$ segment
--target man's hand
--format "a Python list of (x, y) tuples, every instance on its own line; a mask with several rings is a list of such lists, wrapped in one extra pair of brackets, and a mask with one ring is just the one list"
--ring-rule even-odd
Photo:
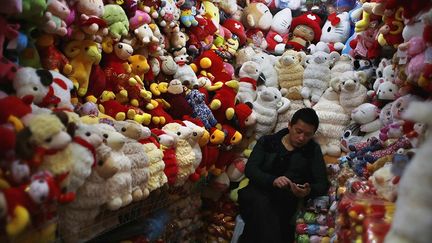
[(287, 188), (291, 187), (292, 182), (286, 177), (284, 176), (279, 176), (281, 177), (277, 177), (273, 182), (273, 186), (279, 188), (284, 188), (289, 187)]
[(294, 195), (300, 198), (302, 198), (306, 196), (310, 193), (310, 187), (309, 183), (305, 183), (304, 185), (298, 185), (294, 183), (291, 183), (291, 189)]

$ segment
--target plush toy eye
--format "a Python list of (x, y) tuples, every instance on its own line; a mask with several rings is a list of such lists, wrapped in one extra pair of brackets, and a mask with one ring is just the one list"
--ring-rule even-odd
[(277, 96), (274, 96), (275, 99), (277, 99)]
[(37, 87), (33, 87), (33, 89), (34, 91), (38, 91), (38, 88)]
[(181, 132), (177, 132), (177, 135), (180, 136), (181, 134)]
[(44, 180), (43, 179), (39, 179), (38, 182), (39, 184), (43, 184), (44, 182)]
[(351, 131), (346, 131), (344, 134), (345, 139), (346, 138), (350, 136), (351, 135)]
[(127, 131), (126, 130), (126, 128), (124, 127), (120, 130), (123, 132)]
[(90, 135), (91, 137), (91, 133), (90, 132), (86, 132), (85, 135), (89, 137)]
[(193, 132), (193, 136), (197, 136), (198, 135), (197, 132)]
[(101, 166), (105, 163), (104, 162), (103, 160), (99, 160), (98, 163), (99, 166)]
[(121, 49), (123, 48), (122, 44), (118, 44), (118, 48)]
[(104, 139), (105, 138), (108, 138), (108, 134), (103, 134)]
[(85, 47), (85, 51), (88, 51), (89, 49), (89, 47)]
[(45, 139), (46, 144), (47, 143), (50, 143), (52, 140), (51, 136), (50, 138)]
[(383, 75), (381, 71), (378, 71), (378, 77), (382, 77), (382, 75)]
[(392, 92), (392, 89), (389, 89), (390, 92)]
[(327, 32), (330, 32), (331, 31), (331, 27), (328, 27)]

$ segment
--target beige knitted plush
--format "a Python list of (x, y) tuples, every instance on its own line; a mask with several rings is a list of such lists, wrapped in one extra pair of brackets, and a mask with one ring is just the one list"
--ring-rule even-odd
[(303, 77), (304, 69), (302, 65), (302, 62), (305, 56), (304, 52), (299, 52), (292, 50), (287, 50), (275, 64), (275, 67), (278, 74), (278, 78), (279, 86), (282, 88), (288, 89), (294, 86), (302, 85), (303, 81)]

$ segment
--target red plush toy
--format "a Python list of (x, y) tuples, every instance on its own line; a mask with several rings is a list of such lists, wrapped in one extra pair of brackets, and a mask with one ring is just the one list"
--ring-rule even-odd
[(234, 108), (234, 113), (235, 113), (233, 121), (236, 127), (243, 135), (244, 133), (248, 127), (255, 125), (256, 121), (256, 116), (252, 109), (252, 104), (250, 103), (239, 103), (241, 104), (237, 104)]
[(117, 120), (125, 120), (126, 118), (134, 120), (139, 123), (145, 125), (149, 125), (151, 120), (151, 115), (147, 113), (146, 113), (137, 107), (132, 106), (124, 105), (119, 102), (115, 100), (107, 100), (99, 103), (99, 110), (103, 113), (116, 119)]
[(223, 146), (221, 146), (221, 151), (215, 164), (215, 169), (211, 171), (213, 174), (218, 175), (222, 173), (231, 162), (235, 159), (237, 154), (233, 151), (233, 146), (234, 146), (240, 143), (242, 139), (242, 134), (237, 131), (232, 127), (226, 124), (222, 125), (222, 130), (226, 135), (223, 144)]
[(209, 106), (218, 122), (221, 123), (225, 123), (225, 121), (233, 119), (234, 114), (234, 110), (236, 97), (238, 90), (239, 84), (237, 80), (232, 80), (224, 83), (221, 89), (217, 90)]
[(219, 155), (219, 149), (221, 145), (224, 142), (226, 134), (221, 130), (220, 130), (215, 127), (214, 127), (210, 129), (210, 137), (209, 142), (207, 146), (203, 147), (202, 154), (202, 162), (208, 172), (209, 171), (214, 168), (214, 167)]
[(174, 120), (175, 119), (180, 120), (185, 115), (191, 115), (192, 113), (192, 109), (185, 97), (185, 92), (182, 84), (180, 80), (176, 79), (174, 79), (169, 82), (167, 89), (167, 92), (163, 93), (160, 97), (165, 100), (170, 106), (171, 107), (167, 110)]
[(164, 172), (168, 179), (168, 184), (170, 185), (174, 185), (176, 181), (176, 179), (179, 169), (175, 153), (175, 141), (174, 141), (172, 136), (166, 135), (166, 134), (163, 130), (156, 128), (154, 128), (150, 130), (153, 134), (157, 136), (161, 146), (160, 147), (162, 150), (164, 154), (163, 160), (165, 164)]
[(60, 72), (62, 72), (66, 64), (70, 63), (69, 62), (65, 55), (56, 47), (57, 43), (56, 44), (55, 38), (53, 34), (44, 34), (38, 38), (36, 43), (39, 54), (41, 58), (41, 64), (44, 69), (50, 70), (54, 70)]
[(206, 72), (211, 74), (214, 78), (214, 82), (216, 82), (220, 81), (225, 82), (233, 79), (233, 75), (232, 75), (225, 69), (225, 65), (223, 59), (212, 49), (213, 50), (208, 50), (204, 51), (201, 55), (196, 58), (195, 59), (193, 64), (191, 64), (192, 68), (194, 69), (196, 73), (200, 73), (202, 70)]
[(151, 99), (150, 103), (152, 107), (151, 109), (147, 109), (146, 111), (152, 116), (152, 123), (151, 125), (156, 127), (160, 127), (166, 124), (173, 122), (174, 120), (170, 114), (165, 111), (164, 106), (164, 101), (159, 99), (160, 100), (157, 100)]

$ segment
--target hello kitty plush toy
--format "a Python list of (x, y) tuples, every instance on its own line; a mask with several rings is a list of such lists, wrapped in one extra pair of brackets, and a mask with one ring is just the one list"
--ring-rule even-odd
[(280, 55), (284, 52), (285, 48), (285, 43), (288, 41), (290, 28), (292, 19), (291, 9), (285, 8), (277, 13), (274, 17), (269, 31), (266, 36), (267, 48), (266, 50), (270, 52), (275, 54)]
[(336, 15), (336, 13), (330, 14), (327, 19), (327, 20), (322, 28), (322, 32), (321, 36), (320, 41), (328, 44), (330, 51), (340, 51), (344, 48), (344, 44), (349, 37), (350, 33), (350, 24), (349, 15), (346, 11)]

